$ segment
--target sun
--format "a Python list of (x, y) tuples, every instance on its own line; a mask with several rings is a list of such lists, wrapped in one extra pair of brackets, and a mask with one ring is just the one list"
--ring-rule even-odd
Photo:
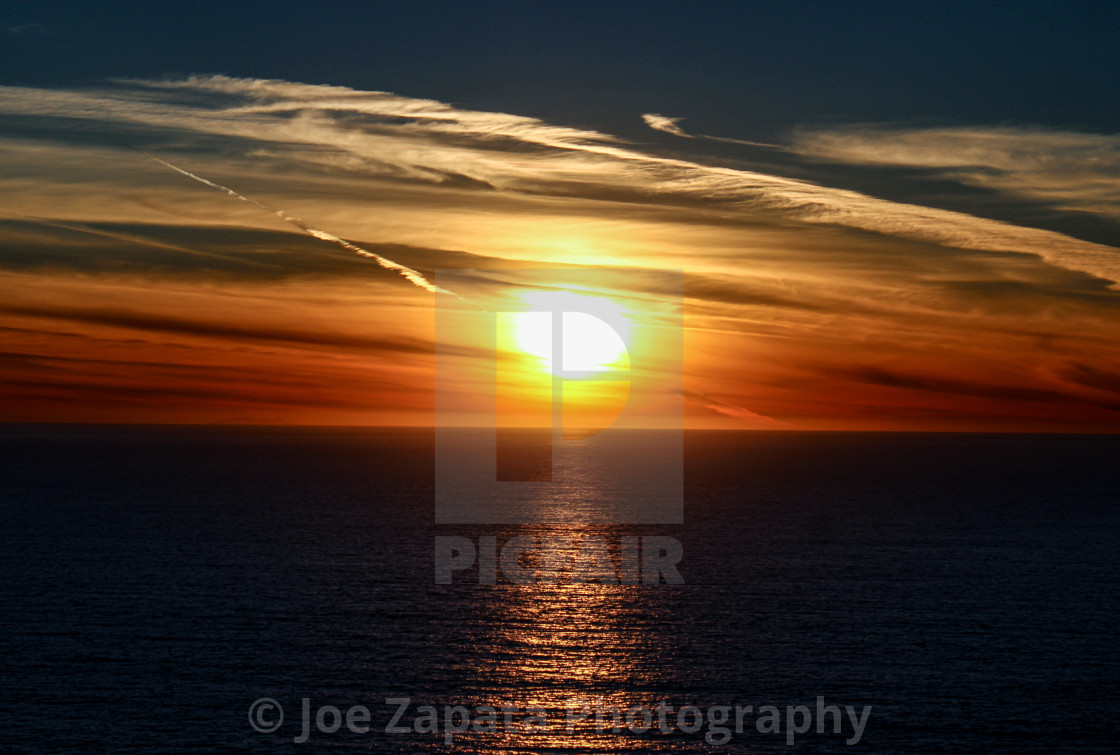
[(535, 359), (541, 369), (553, 374), (554, 336), (559, 328), (560, 342), (560, 370), (566, 373), (629, 370), (629, 358), (626, 340), (629, 332), (629, 320), (621, 307), (610, 299), (567, 291), (534, 291), (523, 295), (527, 311), (511, 313), (513, 342), (521, 352)]
[(632, 377), (629, 339), (633, 323), (624, 307), (608, 298), (562, 288), (523, 292), (517, 305), (497, 314), (497, 422), (499, 427), (557, 427), (567, 439), (590, 437), (615, 422), (629, 401)]

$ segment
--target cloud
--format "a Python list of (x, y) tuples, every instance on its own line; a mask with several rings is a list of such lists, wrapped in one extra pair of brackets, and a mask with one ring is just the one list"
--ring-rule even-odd
[(1046, 404), (1084, 404), (1120, 413), (1120, 401), (1082, 395), (1063, 386), (1046, 386), (1003, 384), (924, 374), (912, 374), (893, 369), (871, 366), (837, 369), (835, 376), (883, 387), (924, 392), (965, 396), (1004, 402), (1010, 401)]
[(150, 332), (206, 337), (225, 340), (257, 342), (278, 342), (298, 346), (327, 347), (368, 350), (381, 353), (412, 355), (429, 355), (432, 351), (431, 343), (424, 342), (376, 338), (346, 333), (242, 323), (232, 323), (180, 315), (137, 311), (110, 307), (21, 305), (2, 303), (0, 309), (4, 314), (26, 317), (73, 321)]
[(6, 27), (6, 33), (14, 35), (45, 35), (49, 33), (48, 28), (42, 24), (35, 22), (12, 25)]
[(868, 127), (800, 132), (795, 139), (794, 149), (802, 155), (841, 163), (924, 168), (963, 183), (1041, 201), (1064, 210), (1095, 213), (1120, 219), (1120, 135), (1091, 134), (1045, 129), (1013, 128), (908, 128)]
[[(244, 285), (281, 282), (295, 279), (320, 280), (339, 279), (377, 281), (396, 288), (396, 279), (382, 276), (380, 267), (366, 265), (362, 258), (327, 247), (311, 236), (290, 231), (210, 225), (62, 221), (38, 218), (0, 219), (0, 270), (81, 273), (106, 276), (128, 276), (167, 281), (179, 280), (239, 282)], [(499, 259), (458, 251), (361, 241), (361, 246), (393, 259), (402, 259), (426, 275), (439, 268), (464, 267), (492, 267), (511, 264)]]
[(719, 414), (766, 427), (793, 427), (788, 423), (766, 416), (724, 400), (693, 391), (685, 390), (681, 392), (685, 398)]
[(276, 216), (316, 238), (339, 246), (364, 257), (371, 258), (382, 267), (397, 273), (414, 285), (429, 292), (455, 296), (454, 293), (431, 283), (418, 271), (356, 245), (327, 232), (308, 225), (301, 220), (283, 211), (249, 198), (228, 187), (216, 183), (181, 168), (169, 162), (145, 153), (140, 152), (146, 157), (170, 169), (239, 200), (252, 204)]
[(677, 125), (684, 118), (676, 117), (668, 117), (657, 114), (650, 113), (641, 115), (646, 125), (655, 130), (662, 131), (677, 136), (687, 138), (694, 138), (687, 133)]
[[(986, 252), (1031, 254), (1051, 264), (1086, 273), (1114, 283), (1120, 280), (1120, 255), (1115, 248), (1040, 229), (1025, 227), (957, 212), (892, 201), (796, 179), (660, 156), (629, 147), (614, 137), (599, 132), (555, 126), (533, 118), (457, 108), (448, 104), (385, 93), (277, 81), (195, 76), (183, 80), (121, 82), (110, 88), (71, 91), (0, 88), (0, 110), (10, 115), (81, 122), (109, 133), (123, 125), (146, 129), (149, 142), (163, 133), (232, 138), (226, 150), (240, 143), (246, 155), (265, 147), (271, 159), (442, 185), (460, 178), (516, 196), (585, 197), (604, 192), (617, 200), (634, 203), (705, 207), (707, 211), (741, 216), (762, 215), (810, 225), (834, 225), (938, 245)], [(677, 128), (674, 118), (655, 121), (664, 128)]]
[[(97, 400), (114, 401), (136, 384), (153, 390), (132, 416), (149, 421), (190, 419), (191, 383), (200, 381), (211, 420), (233, 413), (204, 377), (180, 375), (182, 408), (168, 414), (174, 395), (160, 396), (161, 364), (180, 361), (201, 365), (226, 384), (286, 382), (278, 401), (299, 403), (300, 385), (319, 386), (318, 399), (339, 409), (290, 414), (238, 409), (237, 416), (352, 423), (343, 405), (416, 407), (425, 400), (435, 334), (429, 293), (355, 255), (349, 244), (436, 281), (433, 270), (506, 268), (491, 275), (494, 288), (508, 290), (526, 268), (623, 267), (624, 296), (672, 299), (672, 290), (657, 288), (651, 270), (685, 269), (689, 417), (713, 421), (713, 412), (760, 425), (786, 420), (800, 427), (887, 427), (898, 416), (934, 423), (938, 412), (988, 412), (994, 425), (1008, 417), (1073, 415), (1085, 428), (1116, 425), (1105, 390), (1118, 372), (1116, 294), (1107, 284), (1120, 279), (1118, 249), (1063, 234), (838, 188), (828, 182), (858, 175), (855, 152), (818, 173), (819, 183), (773, 173), (807, 167), (803, 158), (784, 154), (768, 172), (680, 154), (705, 147), (674, 118), (655, 115), (649, 126), (687, 139), (667, 149), (631, 144), (609, 134), (384, 92), (212, 76), (162, 81), (125, 81), (69, 91), (0, 87), (0, 255), (6, 342), (0, 373), (29, 384), (62, 368), (73, 382), (55, 415), (100, 419)], [(82, 403), (80, 369), (106, 389)], [(1015, 169), (991, 155), (977, 175)], [(965, 171), (961, 166), (915, 168), (898, 159), (910, 173)], [(1072, 187), (1089, 158), (1062, 167)], [(949, 148), (925, 160), (941, 166)], [(365, 404), (366, 380), (379, 387)], [(401, 413), (394, 421), (428, 421)]]
[(668, 117), (655, 114), (643, 114), (642, 119), (650, 128), (684, 138), (695, 139), (777, 150), (783, 150), (787, 149), (779, 145), (754, 141), (702, 134), (692, 134), (685, 131), (676, 124), (685, 119), (681, 117)]
[[(1060, 372), (1063, 377), (1077, 384), (1120, 397), (1120, 369), (1110, 370), (1091, 365), (1074, 362)], [(1116, 405), (1120, 405), (1119, 397)]]

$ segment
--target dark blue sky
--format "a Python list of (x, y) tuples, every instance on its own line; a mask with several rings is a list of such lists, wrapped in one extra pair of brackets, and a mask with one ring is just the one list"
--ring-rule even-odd
[(109, 77), (219, 73), (386, 90), (486, 109), (498, 109), (628, 135), (647, 134), (637, 114), (652, 111), (687, 117), (690, 130), (770, 139), (798, 123), (883, 121), (952, 124), (1031, 124), (1100, 132), (1120, 132), (1120, 5), (1103, 3), (838, 3), (602, 4), (210, 2), (153, 4), (44, 2), (40, 0), (1, 5), (0, 84), (73, 85)]

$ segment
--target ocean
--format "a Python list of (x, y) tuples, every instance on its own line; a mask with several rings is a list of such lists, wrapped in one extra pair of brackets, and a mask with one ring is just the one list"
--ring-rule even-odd
[[(436, 525), (433, 514), (433, 432), (415, 429), (0, 426), (2, 517), (0, 645), (3, 656), (1, 751), (19, 753), (348, 752), (379, 753), (595, 753), (624, 752), (1115, 753), (1120, 740), (1114, 694), (1120, 671), (1118, 555), (1120, 527), (1120, 436), (757, 432), (686, 432), (684, 522), (664, 525)], [(502, 544), (519, 535), (602, 541), (617, 560), (625, 538), (670, 538), (681, 543), (680, 584), (480, 583), (478, 567), (455, 572), (453, 584), (435, 584), (433, 555), (436, 536)]]

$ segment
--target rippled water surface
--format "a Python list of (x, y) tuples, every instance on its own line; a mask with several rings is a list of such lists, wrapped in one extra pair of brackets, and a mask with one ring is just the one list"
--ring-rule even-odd
[[(416, 430), (6, 428), (0, 430), (3, 536), (0, 559), (4, 721), (0, 749), (6, 752), (134, 752), (271, 751), (564, 753), (637, 752), (1113, 753), (1117, 742), (1114, 696), (1120, 658), (1117, 641), (1120, 438), (1075, 436), (687, 433), (684, 525), (434, 525), (432, 433)], [(478, 569), (457, 573), (455, 585), (433, 583), (434, 536), (495, 537), (498, 543), (523, 534), (564, 538), (574, 545), (598, 536), (617, 560), (622, 537), (671, 536), (683, 543), (682, 585), (478, 584)], [(707, 721), (696, 731), (613, 732), (595, 725), (593, 706), (654, 711), (661, 701), (675, 707), (778, 706), (782, 719), (779, 733), (758, 731), (755, 712), (725, 744), (706, 743)], [(425, 731), (421, 705), (443, 706), (541, 708), (548, 722), (533, 734), (506, 725), (454, 735)], [(800, 733), (787, 745), (787, 706), (813, 706), (819, 696), (833, 706), (873, 707), (858, 745), (845, 745), (853, 730)], [(304, 697), (313, 718), (321, 706), (369, 708), (369, 732), (313, 730), (300, 744)], [(287, 718), (273, 734), (253, 731), (247, 711), (261, 697), (283, 705)], [(395, 709), (385, 698), (410, 698), (402, 735), (384, 731)]]

